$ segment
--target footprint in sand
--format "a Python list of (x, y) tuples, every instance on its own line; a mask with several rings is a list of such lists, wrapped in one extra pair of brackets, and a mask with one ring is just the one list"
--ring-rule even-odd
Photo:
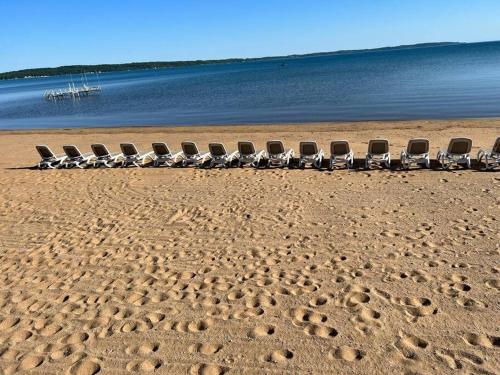
[(0, 323), (0, 331), (2, 331), (13, 327), (17, 325), (20, 321), (20, 319), (16, 317), (12, 317), (11, 316), (4, 318)]
[(39, 366), (44, 362), (44, 358), (41, 356), (34, 355), (30, 354), (28, 354), (23, 357), (22, 358), (19, 364), (18, 369), (18, 370), (25, 371), (33, 369)]
[(367, 335), (373, 333), (373, 331), (382, 327), (382, 323), (378, 320), (381, 318), (381, 314), (377, 311), (367, 308), (360, 306), (357, 310), (357, 314), (353, 316), (350, 320), (354, 325), (356, 329), (362, 333), (362, 334)]
[(359, 361), (365, 356), (364, 352), (358, 349), (352, 348), (348, 346), (341, 346), (328, 353), (328, 358), (332, 360), (342, 360), (350, 362)]
[(149, 322), (140, 321), (136, 321), (128, 320), (130, 321), (125, 321), (118, 331), (126, 333), (133, 332), (144, 332), (152, 328), (152, 324)]
[(188, 348), (189, 353), (199, 353), (205, 355), (210, 355), (214, 354), (218, 352), (222, 349), (222, 345), (217, 344), (203, 343), (195, 343)]
[(244, 292), (240, 290), (235, 290), (237, 291), (233, 291), (228, 294), (227, 297), (229, 301), (235, 301), (239, 300), (244, 297), (245, 297), (245, 293)]
[(245, 319), (252, 318), (263, 315), (265, 311), (260, 307), (256, 307), (258, 308), (247, 308), (235, 310), (233, 314), (230, 314), (229, 318), (232, 319), (240, 320)]
[(204, 331), (210, 328), (213, 324), (213, 319), (203, 319), (205, 320), (193, 321), (187, 321), (171, 322), (173, 323), (168, 322), (164, 325), (164, 329), (170, 329), (175, 330), (182, 333), (189, 333), (187, 332), (194, 333)]
[(392, 299), (393, 302), (402, 306), (403, 306), (405, 312), (410, 316), (414, 318), (424, 317), (430, 315), (437, 314), (438, 309), (433, 306), (431, 300), (427, 298), (407, 297), (403, 298), (396, 298)]
[(472, 346), (478, 346), (486, 348), (500, 347), (500, 337), (490, 335), (480, 334), (468, 333), (463, 336), (463, 340), (468, 344)]
[(327, 321), (327, 316), (308, 309), (309, 308), (303, 307), (298, 307), (290, 311), (290, 315), (292, 319), (292, 323), (296, 326), (303, 326), (309, 323), (319, 324)]
[(468, 284), (460, 283), (444, 283), (438, 288), (438, 292), (439, 292), (451, 297), (456, 297), (460, 295), (462, 293), (467, 292), (471, 290), (471, 288)]
[(309, 324), (304, 328), (304, 332), (308, 335), (311, 336), (315, 336), (325, 338), (332, 338), (337, 336), (339, 332), (335, 329), (331, 327), (315, 325), (316, 324)]
[(313, 298), (309, 301), (309, 305), (312, 307), (317, 307), (325, 305), (330, 301), (331, 297), (333, 297), (332, 295), (324, 294), (321, 295)]
[(273, 297), (264, 295), (259, 295), (259, 296), (251, 298), (246, 301), (246, 307), (250, 308), (265, 307), (270, 307), (278, 305), (276, 301)]
[(254, 329), (249, 332), (248, 336), (252, 338), (264, 337), (273, 335), (275, 332), (275, 327), (271, 325), (261, 325), (254, 328)]
[(347, 293), (341, 301), (344, 306), (350, 308), (351, 308), (355, 307), (359, 305), (368, 303), (370, 301), (369, 290), (370, 289), (364, 288), (355, 288), (355, 290), (353, 290)]
[(427, 348), (429, 344), (424, 340), (414, 335), (404, 333), (400, 332), (394, 346), (402, 357), (406, 359), (414, 360), (418, 360), (418, 351), (422, 350)]
[(33, 335), (33, 334), (31, 331), (27, 330), (17, 330), (19, 331), (15, 331), (10, 337), (10, 342), (14, 343), (18, 343), (26, 341), (30, 339)]
[(210, 364), (201, 363), (193, 365), (188, 372), (192, 375), (221, 375), (227, 372), (228, 368), (220, 366), (215, 364)]
[(456, 303), (461, 306), (469, 310), (479, 310), (488, 307), (488, 305), (482, 302), (472, 298), (460, 297), (456, 299)]
[(96, 361), (87, 358), (83, 358), (72, 365), (67, 372), (68, 375), (93, 375), (98, 373), (101, 371), (101, 367)]
[(260, 357), (261, 361), (271, 363), (284, 363), (293, 358), (293, 352), (290, 351), (285, 349), (286, 350), (276, 350), (269, 354)]
[(500, 290), (500, 280), (496, 279), (485, 280), (485, 284), (488, 288), (493, 289)]
[(48, 337), (53, 335), (62, 330), (62, 327), (59, 325), (54, 323), (46, 326), (39, 331), (39, 334), (43, 336)]
[(159, 350), (160, 344), (156, 343), (147, 342), (142, 344), (137, 346), (137, 345), (130, 346), (126, 348), (126, 354), (131, 355), (140, 355), (145, 356), (155, 352)]
[(83, 332), (78, 332), (80, 333), (74, 333), (65, 337), (61, 338), (59, 341), (60, 343), (69, 344), (79, 344), (85, 342), (89, 339), (89, 335), (87, 333)]
[(68, 357), (76, 353), (82, 352), (84, 350), (85, 346), (82, 344), (78, 344), (60, 345), (60, 344), (52, 348), (52, 351), (50, 355), (50, 359), (54, 361), (57, 361)]
[(147, 323), (156, 324), (164, 320), (166, 316), (165, 315), (165, 314), (157, 312), (150, 312), (144, 316), (143, 321)]
[(460, 369), (464, 366), (462, 364), (455, 356), (450, 350), (444, 349), (437, 349), (435, 352), (436, 357), (443, 362), (451, 369)]
[(134, 361), (127, 363), (126, 368), (128, 371), (133, 372), (152, 372), (156, 370), (161, 367), (162, 363), (162, 361), (156, 358), (149, 358), (143, 361)]

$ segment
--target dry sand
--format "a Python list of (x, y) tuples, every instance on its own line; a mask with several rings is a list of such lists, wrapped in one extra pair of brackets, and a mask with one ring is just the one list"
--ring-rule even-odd
[(432, 157), (453, 136), (470, 136), (474, 142), (473, 156), (479, 147), (491, 147), (500, 129), (500, 120), (435, 121), (269, 126), (106, 129), (15, 132), (3, 132), (0, 136), (0, 248), (0, 372), (7, 374), (29, 370), (34, 373), (121, 374), (152, 371), (175, 374), (263, 373), (420, 374), (454, 373), (500, 373), (499, 262), (499, 234), (500, 174), (458, 169), (454, 171), (324, 171), (288, 169), (256, 170), (251, 168), (218, 170), (151, 168), (40, 171), (8, 168), (33, 165), (39, 160), (33, 145), (43, 142), (59, 152), (61, 144), (74, 143), (87, 152), (91, 143), (102, 142), (117, 151), (119, 142), (132, 141), (145, 151), (152, 141), (165, 141), (177, 149), (181, 140), (196, 140), (204, 149), (209, 141), (222, 141), (232, 149), (240, 139), (251, 139), (261, 148), (267, 139), (280, 138), (297, 151), (299, 140), (314, 139), (327, 151), (329, 139), (349, 139), (358, 157), (364, 155), (370, 137), (388, 137), (394, 159), (410, 137), (423, 136), (431, 140)]

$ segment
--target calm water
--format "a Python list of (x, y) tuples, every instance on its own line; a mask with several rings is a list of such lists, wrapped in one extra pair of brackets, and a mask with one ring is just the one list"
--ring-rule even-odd
[(0, 129), (13, 128), (101, 126), (152, 124), (212, 124), (390, 119), (482, 117), (500, 116), (500, 42), (492, 42), (394, 51), (265, 61), (168, 69), (107, 73), (99, 75), (103, 91), (99, 96), (54, 102), (42, 100), (42, 91), (52, 88), (64, 88), (70, 79), (66, 76), (0, 81)]

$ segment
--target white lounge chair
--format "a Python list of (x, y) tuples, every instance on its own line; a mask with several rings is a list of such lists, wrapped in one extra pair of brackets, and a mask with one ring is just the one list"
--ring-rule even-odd
[(400, 156), (401, 166), (405, 169), (409, 169), (412, 164), (423, 164), (426, 168), (430, 168), (429, 145), (429, 141), (426, 139), (417, 138), (419, 139), (410, 139), (407, 146), (406, 150), (402, 150)]
[(437, 155), (437, 159), (443, 169), (448, 169), (454, 164), (463, 164), (466, 168), (470, 168), (471, 164), (470, 158), (470, 154), (472, 146), (472, 140), (468, 138), (452, 138), (450, 142), (446, 151), (440, 150)]
[(60, 168), (73, 168), (71, 167), (85, 168), (90, 160), (94, 155), (92, 152), (82, 154), (76, 145), (63, 145), (63, 149), (67, 157), (65, 159), (60, 165)]
[(44, 145), (35, 145), (36, 149), (41, 157), (41, 161), (37, 165), (37, 169), (55, 169), (66, 159), (66, 155), (55, 155), (52, 151), (48, 146)]
[(378, 166), (383, 167), (390, 168), (390, 164), (391, 160), (389, 149), (389, 144), (388, 140), (384, 139), (369, 140), (368, 151), (365, 160), (365, 168), (368, 169), (374, 164)]
[(108, 168), (115, 166), (116, 163), (119, 158), (123, 157), (123, 154), (119, 152), (110, 153), (107, 147), (103, 144), (91, 144), (91, 148), (94, 154), (94, 156), (89, 163), (90, 164), (91, 162), (96, 169), (102, 165)]
[(183, 152), (182, 166), (193, 165), (198, 166), (202, 165), (206, 162), (211, 155), (207, 152), (200, 152), (197, 146), (194, 142), (186, 141), (181, 143), (182, 148)]
[(238, 165), (240, 168), (243, 164), (248, 163), (255, 167), (258, 167), (262, 158), (266, 156), (265, 150), (256, 151), (253, 142), (249, 141), (239, 141), (238, 144), (238, 150), (239, 154), (238, 159)]
[(174, 152), (171, 151), (166, 143), (157, 142), (159, 143), (152, 143), (152, 147), (154, 154), (153, 166), (158, 167), (164, 165), (171, 166), (178, 161), (178, 160), (182, 155), (182, 151)]
[(281, 167), (288, 166), (291, 158), (295, 155), (293, 149), (285, 150), (284, 146), (282, 141), (278, 140), (272, 140), (268, 141), (266, 145), (268, 157), (268, 167), (274, 166)]
[(140, 153), (136, 147), (133, 143), (121, 143), (120, 146), (122, 153), (122, 167), (128, 167), (129, 165), (133, 165), (141, 168), (144, 164), (144, 162), (147, 158), (152, 159), (153, 151), (148, 152), (144, 153)]
[(347, 140), (338, 140), (336, 141), (332, 141), (330, 145), (330, 150), (331, 154), (329, 162), (329, 170), (333, 170), (335, 165), (345, 165), (348, 169), (353, 167), (354, 161), (354, 154)]
[(324, 153), (322, 149), (318, 149), (317, 143), (314, 141), (304, 141), (299, 143), (300, 154), (299, 163), (299, 168), (305, 168), (305, 165), (309, 163), (314, 167), (320, 169), (323, 161)]
[(211, 158), (210, 163), (210, 167), (220, 166), (225, 167), (229, 166), (235, 160), (238, 155), (238, 151), (235, 151), (229, 155), (225, 147), (222, 143), (209, 143), (209, 150)]
[(498, 137), (495, 142), (494, 147), (490, 150), (480, 150), (477, 155), (477, 159), (480, 163), (484, 163), (484, 169), (486, 170), (493, 169), (500, 166), (500, 137)]

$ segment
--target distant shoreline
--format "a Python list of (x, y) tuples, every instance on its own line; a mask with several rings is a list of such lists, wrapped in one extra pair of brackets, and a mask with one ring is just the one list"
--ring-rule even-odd
[(462, 42), (435, 42), (431, 43), (423, 43), (366, 49), (350, 50), (341, 50), (329, 52), (320, 52), (304, 54), (295, 54), (279, 56), (258, 57), (250, 58), (231, 58), (225, 59), (203, 60), (173, 61), (140, 62), (113, 64), (75, 65), (69, 65), (57, 67), (52, 67), (25, 69), (0, 73), (0, 80), (37, 78), (69, 74), (77, 74), (93, 72), (101, 73), (108, 72), (151, 69), (156, 69), (191, 66), (215, 64), (222, 64), (257, 61), (293, 58), (353, 54), (373, 52), (380, 52), (396, 50), (401, 50), (421, 48), (429, 48), (441, 46), (450, 46), (464, 44), (470, 44)]

